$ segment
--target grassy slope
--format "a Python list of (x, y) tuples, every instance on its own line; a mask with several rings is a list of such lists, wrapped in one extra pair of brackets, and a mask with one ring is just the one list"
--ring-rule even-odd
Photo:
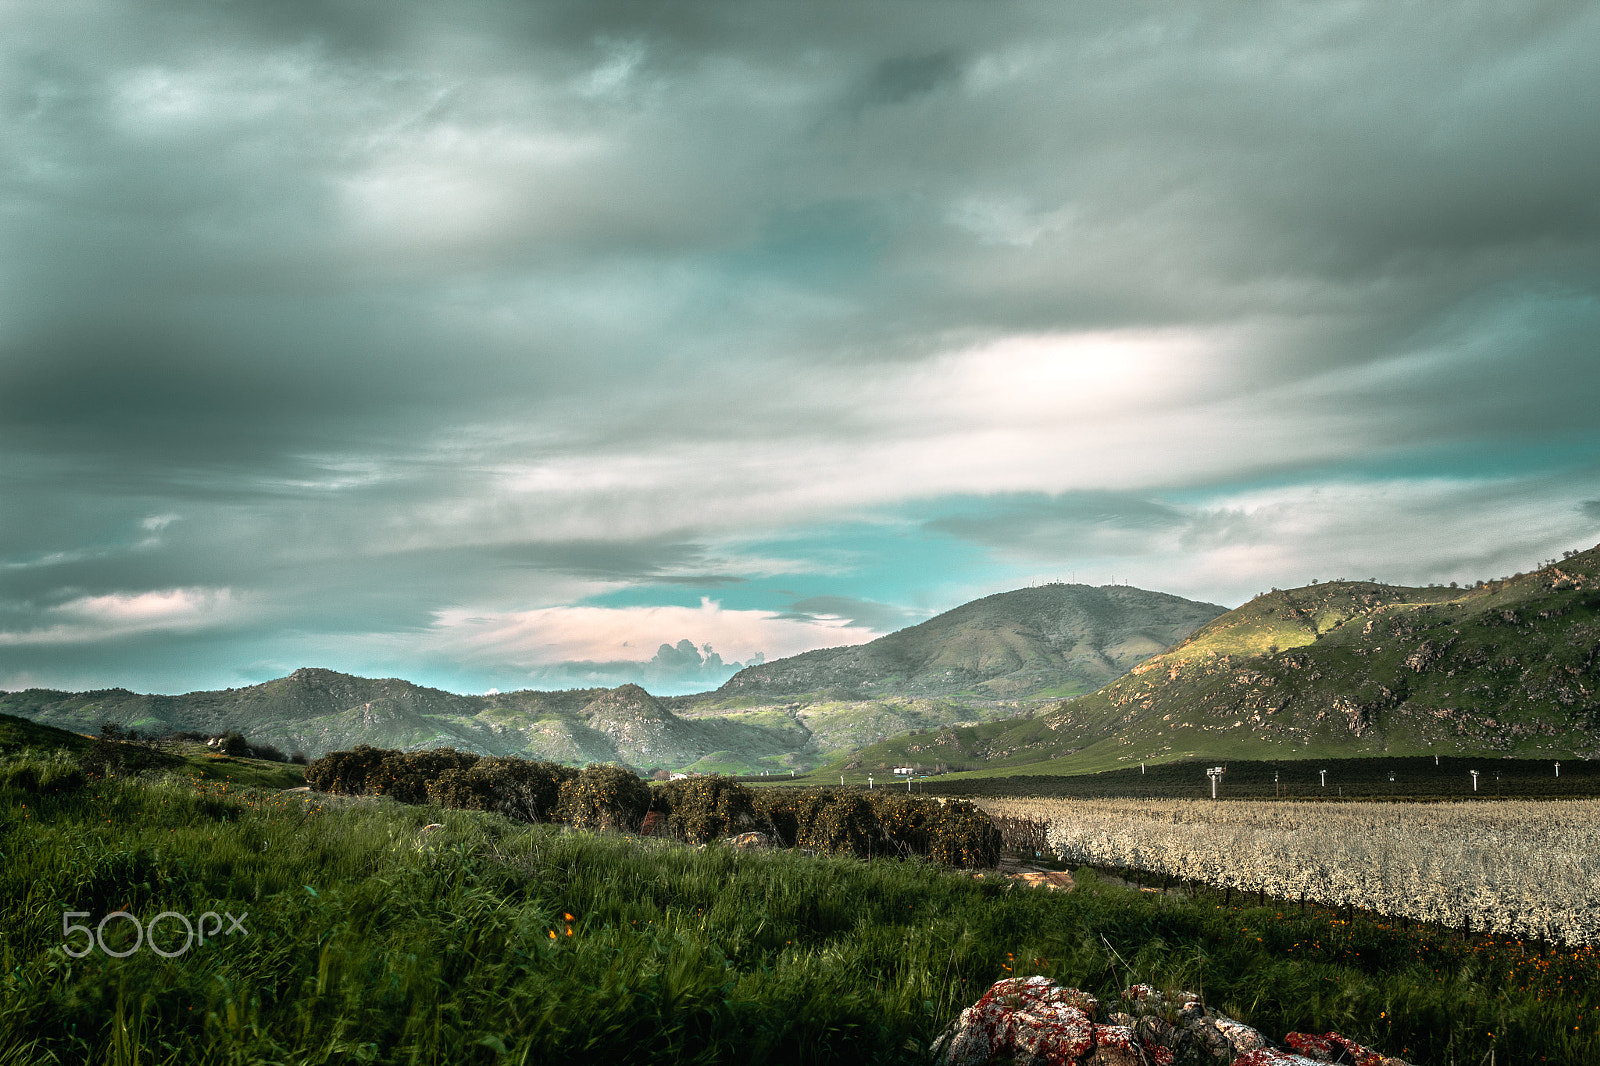
[[(1582, 952), (1537, 959), (1358, 917), (1352, 924), (1321, 911), (1226, 906), (1220, 898), (1162, 899), (1104, 886), (1085, 872), (1075, 893), (1024, 892), (914, 864), (696, 850), (510, 823), (491, 815), (369, 802), (338, 806), (168, 778), (164, 783), (106, 782), (67, 796), (0, 795), (0, 1062), (598, 1062), (926, 1062), (930, 1038), (994, 979), (1039, 971), (1108, 999), (1131, 980), (1203, 989), (1213, 1007), (1271, 1032), (1337, 1030), (1417, 1062), (1478, 1061), (1495, 1033), (1505, 1061), (1597, 1061), (1596, 963)], [(88, 911), (90, 923), (123, 906), (146, 921), (160, 911), (248, 913), (247, 934), (218, 938), (171, 960), (142, 949), (122, 959), (64, 954), (61, 912)], [(125, 919), (106, 927), (112, 949), (131, 945)], [(417, 831), (431, 821), (445, 826), (422, 845)]]
[(1094, 772), (1142, 760), (1323, 758), (1339, 756), (1488, 752), (1533, 758), (1590, 757), (1600, 753), (1600, 548), (1537, 572), (1477, 589), (1411, 588), (1343, 581), (1269, 593), (1219, 618), (1170, 650), (1100, 690), (1030, 719), (942, 731), (934, 737), (899, 737), (865, 749), (857, 757), (863, 767), (908, 759), (982, 765), (979, 775)]
[[(160, 751), (151, 751), (135, 744), (121, 743), (117, 747), (129, 769), (137, 771), (170, 772), (217, 782), (230, 782), (241, 787), (280, 789), (298, 787), (304, 784), (303, 767), (263, 760), (218, 755), (200, 744), (179, 744)], [(11, 715), (0, 714), (0, 757), (16, 754), (26, 749), (62, 749), (81, 757), (95, 746), (95, 739), (81, 734), (44, 725)]]

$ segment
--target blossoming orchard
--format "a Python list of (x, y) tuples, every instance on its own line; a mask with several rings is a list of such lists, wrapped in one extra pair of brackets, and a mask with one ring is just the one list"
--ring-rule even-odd
[(1314, 804), (1270, 801), (1227, 804), (1181, 800), (1085, 800), (995, 799), (980, 802), (993, 815), (1046, 822), (1045, 844), (1065, 862), (1142, 871), (1157, 876), (1338, 907), (1353, 906), (1381, 914), (1511, 936), (1577, 944), (1600, 942), (1600, 800), (1538, 802)]

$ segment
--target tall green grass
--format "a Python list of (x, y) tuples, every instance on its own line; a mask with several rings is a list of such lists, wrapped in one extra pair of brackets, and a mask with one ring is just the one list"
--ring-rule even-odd
[[(1475, 1062), (1494, 1039), (1501, 1062), (1600, 1061), (1594, 964), (1583, 962), (1522, 985), (1499, 973), (1496, 959), (1367, 923), (1145, 895), (1101, 884), (1085, 871), (1081, 889), (1060, 895), (907, 862), (739, 852), (516, 824), (488, 813), (242, 791), (185, 776), (99, 782), (60, 792), (0, 789), (0, 1062), (220, 1063), (925, 1062), (930, 1040), (998, 977), (1039, 971), (1109, 999), (1133, 980), (1203, 991), (1213, 1007), (1269, 1031), (1334, 1029), (1419, 1063)], [(89, 911), (88, 924), (121, 907), (147, 921), (161, 911), (247, 913), (248, 935), (218, 936), (172, 960), (143, 948), (126, 958), (69, 958), (63, 947), (62, 911)], [(132, 945), (131, 927), (120, 918), (105, 927), (109, 947)], [(175, 950), (174, 924), (157, 943)]]

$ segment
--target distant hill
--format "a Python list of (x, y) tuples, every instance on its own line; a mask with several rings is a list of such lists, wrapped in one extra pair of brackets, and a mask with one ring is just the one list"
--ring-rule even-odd
[(1046, 695), (1064, 696), (1091, 691), (1179, 641), (1226, 610), (1219, 606), (1126, 586), (1097, 587), (1058, 583), (987, 596), (863, 645), (822, 649), (745, 668), (716, 690), (720, 697), (755, 696), (766, 698), (805, 696), (857, 700), (892, 697), (1015, 699)]
[[(620, 761), (643, 765), (691, 761), (723, 745), (704, 724), (679, 719), (638, 686), (553, 692), (522, 691), (492, 696), (462, 696), (396, 679), (366, 679), (324, 669), (302, 668), (286, 677), (248, 687), (175, 696), (141, 695), (118, 689), (76, 693), (35, 690), (0, 695), (0, 710), (66, 729), (93, 732), (107, 719), (144, 731), (195, 730), (217, 733), (236, 728), (251, 738), (312, 755), (364, 743), (406, 749), (452, 746), (488, 754), (527, 754), (569, 762)], [(785, 750), (785, 738), (775, 737), (765, 746)]]
[(898, 737), (864, 749), (854, 758), (862, 767), (909, 760), (1000, 767), (1052, 763), (1058, 773), (1188, 757), (1276, 759), (1368, 755), (1494, 754), (1527, 758), (1592, 758), (1600, 754), (1600, 547), (1524, 575), (1467, 589), (1399, 587), (1367, 582), (1335, 582), (1267, 593), (1215, 619), (1167, 652), (1141, 663), (1122, 679), (1029, 718)]
[(1122, 586), (1053, 585), (990, 596), (861, 647), (823, 650), (742, 671), (715, 693), (659, 699), (636, 685), (551, 692), (526, 690), (489, 696), (458, 695), (396, 679), (369, 679), (312, 667), (254, 686), (173, 696), (136, 694), (120, 688), (72, 694), (39, 689), (0, 695), (0, 711), (69, 730), (94, 733), (106, 719), (144, 731), (194, 730), (217, 733), (229, 730), (311, 756), (360, 744), (407, 749), (449, 746), (490, 754), (515, 754), (579, 764), (596, 761), (732, 772), (804, 770), (895, 734), (1010, 717), (1028, 709), (1021, 699), (1088, 690), (1168, 646), (1221, 612), (1222, 608)]

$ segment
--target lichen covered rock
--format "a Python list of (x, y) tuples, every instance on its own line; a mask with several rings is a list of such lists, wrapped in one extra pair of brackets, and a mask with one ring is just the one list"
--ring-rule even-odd
[(1147, 1044), (1129, 1027), (1094, 1023), (1100, 1004), (1091, 994), (1061, 986), (1042, 976), (1000, 980), (973, 1006), (964, 1010), (949, 1032), (935, 1044), (935, 1053), (950, 1066), (976, 1066), (1001, 1058), (1029, 1066), (1170, 1066), (1171, 1058), (1161, 1049)]
[(1190, 992), (1163, 993), (1149, 985), (1134, 985), (1125, 991), (1116, 1009), (1097, 1022), (1100, 1005), (1091, 994), (1058, 985), (1044, 976), (1005, 979), (993, 985), (974, 1006), (966, 1009), (934, 1046), (935, 1055), (950, 1066), (976, 1066), (998, 1061), (1028, 1066), (1305, 1066), (1321, 1063), (1339, 1063), (1357, 1066), (1408, 1066), (1400, 1060), (1386, 1057), (1336, 1033), (1316, 1034), (1291, 1033), (1286, 1039), (1290, 1050), (1274, 1048), (1260, 1031), (1224, 1015), (1208, 1013), (1201, 998)]
[(1356, 1066), (1408, 1066), (1403, 1060), (1385, 1056), (1335, 1032), (1328, 1032), (1320, 1035), (1290, 1032), (1284, 1040), (1293, 1050), (1311, 1061), (1323, 1063), (1352, 1063)]
[(1312, 1060), (1300, 1055), (1268, 1048), (1250, 1052), (1236, 1059), (1231, 1066), (1317, 1066), (1317, 1060)]

